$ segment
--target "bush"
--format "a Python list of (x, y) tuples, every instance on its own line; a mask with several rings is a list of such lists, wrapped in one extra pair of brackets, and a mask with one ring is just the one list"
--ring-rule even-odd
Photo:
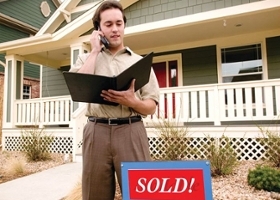
[(186, 152), (188, 145), (187, 131), (187, 127), (180, 127), (179, 128), (178, 123), (172, 121), (168, 119), (163, 119), (158, 121), (160, 122), (155, 126), (158, 131), (159, 131), (160, 135), (159, 134), (159, 139), (163, 142), (157, 147), (161, 153), (161, 159), (164, 160), (181, 160), (185, 158), (187, 152)]
[(264, 129), (259, 127), (265, 138), (261, 139), (261, 143), (264, 147), (265, 145), (266, 152), (266, 156), (270, 162), (272, 162), (274, 166), (280, 168), (280, 135), (276, 132), (265, 130)]
[(4, 167), (7, 174), (13, 176), (17, 176), (21, 175), (25, 173), (25, 161), (24, 159), (20, 159), (16, 157), (13, 157), (9, 158), (5, 164), (5, 167)]
[(22, 148), (27, 157), (28, 161), (38, 161), (50, 159), (49, 147), (53, 141), (55, 137), (47, 135), (44, 133), (44, 129), (41, 129), (36, 127), (32, 127), (28, 129), (25, 129), (22, 133), (22, 139), (23, 143), (22, 144)]
[(256, 169), (252, 170), (250, 170), (247, 177), (248, 183), (250, 185), (259, 190), (264, 190), (274, 192), (280, 192), (280, 171), (267, 166), (257, 166)]
[(211, 170), (212, 176), (216, 176), (227, 175), (231, 174), (238, 163), (236, 154), (234, 150), (231, 146), (230, 139), (224, 136), (223, 137), (219, 139), (221, 140), (220, 144), (215, 144), (213, 140), (212, 141), (208, 148), (209, 155), (208, 158), (211, 164)]

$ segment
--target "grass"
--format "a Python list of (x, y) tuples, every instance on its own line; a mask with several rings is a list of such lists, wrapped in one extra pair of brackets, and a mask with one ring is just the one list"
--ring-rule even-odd
[(80, 180), (70, 192), (67, 197), (62, 200), (81, 200), (82, 198), (82, 191), (81, 182)]
[(9, 151), (0, 151), (0, 184), (9, 181), (19, 178), (24, 176), (42, 171), (65, 163), (63, 157), (65, 156), (62, 154), (53, 154), (51, 155), (51, 159), (46, 161), (30, 162), (27, 158), (23, 152)]
[(10, 157), (8, 160), (7, 164), (5, 166), (5, 171), (7, 175), (12, 176), (19, 176), (24, 175), (26, 171), (25, 166), (26, 160), (13, 157)]

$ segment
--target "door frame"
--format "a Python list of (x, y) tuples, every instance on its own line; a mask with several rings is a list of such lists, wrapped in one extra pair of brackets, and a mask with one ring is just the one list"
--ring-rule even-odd
[[(181, 53), (178, 53), (174, 54), (170, 54), (166, 55), (158, 56), (153, 57), (153, 63), (166, 62), (167, 64), (165, 65), (168, 66), (168, 61), (177, 61), (178, 79), (178, 86), (183, 86), (182, 66), (182, 55)], [(166, 80), (166, 84), (169, 85), (169, 72), (167, 67), (166, 68), (166, 76), (167, 74)]]

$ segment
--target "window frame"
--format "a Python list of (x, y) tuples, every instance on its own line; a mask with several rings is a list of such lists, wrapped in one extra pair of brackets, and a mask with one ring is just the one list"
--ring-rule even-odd
[[(31, 99), (32, 97), (32, 85), (24, 84), (23, 83), (22, 94), (22, 99)], [(24, 92), (24, 87), (29, 87), (29, 93)], [(24, 98), (24, 96), (29, 96), (29, 98)]]
[[(221, 45), (217, 44), (216, 52), (217, 62), (217, 63), (218, 83), (225, 84), (223, 81), (222, 68), (222, 49), (229, 48), (239, 47), (251, 45), (260, 44), (262, 60), (262, 80), (267, 80), (268, 78), (267, 60), (266, 47), (265, 39), (264, 37), (261, 41), (259, 40), (254, 40), (249, 43), (241, 42), (236, 42), (236, 40), (234, 40), (226, 44)], [(245, 42), (244, 38), (243, 39)], [(239, 82), (234, 82), (237, 83)]]

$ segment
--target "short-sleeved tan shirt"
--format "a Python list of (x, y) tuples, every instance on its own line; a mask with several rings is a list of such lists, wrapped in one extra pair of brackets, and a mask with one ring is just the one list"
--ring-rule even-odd
[[(112, 76), (120, 74), (123, 71), (142, 58), (142, 56), (136, 54), (127, 47), (114, 55), (112, 55), (107, 49), (103, 49), (98, 55), (96, 61), (94, 74), (108, 76)], [(106, 118), (120, 118), (133, 116), (140, 115), (140, 114), (128, 107), (122, 105), (114, 106), (100, 104), (96, 104), (90, 103), (87, 110), (86, 116), (90, 116)], [(152, 99), (157, 102), (159, 98), (159, 88), (157, 79), (154, 73), (153, 68), (151, 71), (149, 82), (139, 90), (135, 92), (136, 97), (142, 100), (147, 99)], [(75, 65), (71, 67), (70, 72), (77, 72), (82, 66), (88, 57), (89, 53), (85, 54), (79, 55)], [(141, 115), (145, 118), (146, 116)]]

